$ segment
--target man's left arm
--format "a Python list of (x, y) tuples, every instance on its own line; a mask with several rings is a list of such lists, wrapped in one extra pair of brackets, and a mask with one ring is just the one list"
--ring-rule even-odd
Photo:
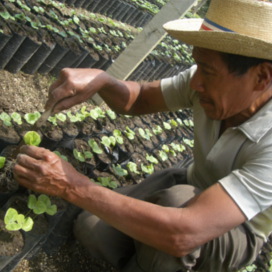
[(186, 207), (182, 208), (164, 207), (122, 195), (91, 182), (89, 178), (79, 173), (68, 163), (62, 160), (55, 154), (45, 149), (29, 146), (24, 146), (21, 153), (17, 159), (17, 163), (14, 168), (14, 173), (17, 181), (22, 185), (32, 190), (51, 195), (56, 195), (96, 215), (116, 228), (137, 240), (149, 245), (174, 256), (182, 256), (187, 254), (197, 247), (216, 237), (221, 235), (238, 225), (244, 222), (246, 218), (242, 212), (220, 184), (215, 184), (191, 200)]

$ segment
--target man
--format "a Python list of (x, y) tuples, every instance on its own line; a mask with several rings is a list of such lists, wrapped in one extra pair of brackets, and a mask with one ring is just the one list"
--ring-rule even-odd
[(121, 189), (117, 192), (106, 189), (90, 182), (88, 178), (75, 171), (71, 166), (47, 150), (34, 147), (23, 147), (14, 168), (14, 174), (19, 183), (33, 190), (61, 197), (86, 210), (79, 216), (75, 228), (75, 235), (89, 250), (93, 256), (103, 258), (118, 267), (122, 271), (157, 271), (202, 271), (209, 272), (234, 271), (254, 261), (264, 242), (271, 232), (272, 202), (272, 100), (272, 43), (271, 26), (272, 3), (254, 0), (213, 0), (204, 21), (196, 19), (180, 20), (167, 23), (164, 27), (174, 37), (194, 46), (193, 55), (197, 65), (175, 77), (148, 83), (127, 82), (114, 79), (101, 70), (91, 69), (63, 69), (59, 78), (50, 88), (50, 95), (46, 108), (56, 103), (55, 112), (68, 108), (87, 99), (98, 92), (109, 106), (117, 112), (131, 115), (173, 110), (186, 107), (192, 108), (194, 113), (195, 131), (194, 163), (187, 169), (168, 169), (150, 176), (141, 184)]

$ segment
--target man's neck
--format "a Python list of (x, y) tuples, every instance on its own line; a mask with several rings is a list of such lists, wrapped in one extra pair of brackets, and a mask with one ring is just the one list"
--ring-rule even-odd
[(240, 125), (249, 119), (259, 110), (272, 98), (272, 88), (271, 88), (265, 92), (261, 95), (252, 103), (250, 107), (236, 115), (224, 120), (222, 120), (221, 125), (220, 132), (220, 136), (227, 128), (232, 127), (236, 127)]

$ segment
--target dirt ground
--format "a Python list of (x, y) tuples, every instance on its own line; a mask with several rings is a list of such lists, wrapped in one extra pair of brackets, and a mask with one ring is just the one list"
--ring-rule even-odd
[[(46, 101), (49, 87), (55, 79), (51, 76), (37, 74), (33, 75), (29, 75), (22, 73), (12, 74), (6, 71), (2, 70), (0, 72), (0, 84), (1, 88), (0, 97), (0, 114), (3, 110), (8, 113), (17, 112), (24, 113), (38, 111), (42, 112)], [(47, 254), (41, 250), (34, 255), (31, 259), (25, 259), (21, 261), (13, 271), (16, 272), (85, 272), (102, 272), (117, 271), (106, 263), (92, 259), (84, 249), (77, 244), (77, 243), (72, 236), (58, 251), (50, 254)]]

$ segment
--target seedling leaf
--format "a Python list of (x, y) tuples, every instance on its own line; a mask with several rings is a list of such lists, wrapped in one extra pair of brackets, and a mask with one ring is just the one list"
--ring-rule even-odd
[(29, 131), (24, 135), (23, 139), (26, 145), (39, 146), (39, 145), (41, 142), (41, 136), (35, 131)]
[(114, 163), (112, 166), (114, 171), (116, 175), (121, 176), (119, 177), (127, 176), (128, 174), (127, 170), (123, 169), (118, 163), (115, 167)]
[(4, 166), (6, 161), (6, 157), (2, 156), (0, 156), (0, 168), (1, 170)]
[(88, 142), (89, 146), (91, 147), (93, 152), (97, 154), (102, 154), (103, 152), (103, 150), (99, 147), (97, 143), (94, 139), (90, 139)]

